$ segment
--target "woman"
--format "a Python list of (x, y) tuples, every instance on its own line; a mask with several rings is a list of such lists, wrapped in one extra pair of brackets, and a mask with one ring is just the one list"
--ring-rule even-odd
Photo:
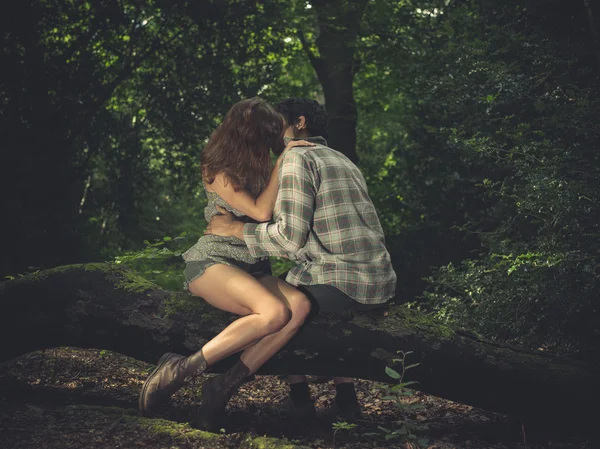
[[(224, 409), (231, 396), (247, 376), (254, 373), (295, 335), (310, 311), (310, 303), (306, 296), (284, 281), (260, 272), (269, 259), (258, 260), (251, 255), (244, 242), (236, 238), (205, 235), (183, 255), (186, 262), (185, 276), (188, 290), (215, 307), (241, 316), (194, 354), (187, 357), (167, 352), (159, 359), (157, 367), (146, 380), (139, 397), (140, 412), (146, 415), (185, 384), (205, 371), (213, 364), (239, 351), (243, 351), (239, 360), (226, 372), (205, 382), (202, 387), (203, 392), (198, 421), (200, 427), (209, 427)], [(245, 220), (268, 221), (271, 217), (278, 190), (278, 170), (282, 155), (271, 170), (270, 151), (280, 152), (284, 146), (282, 117), (267, 103), (259, 98), (251, 98), (237, 103), (230, 109), (221, 125), (214, 131), (201, 156), (202, 177), (208, 200), (204, 218), (209, 222), (220, 206)], [(314, 144), (304, 141), (291, 141), (284, 151), (294, 146), (309, 146)]]

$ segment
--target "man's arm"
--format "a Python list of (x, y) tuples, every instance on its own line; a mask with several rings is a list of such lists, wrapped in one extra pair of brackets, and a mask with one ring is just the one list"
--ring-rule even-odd
[[(243, 238), (254, 257), (272, 256), (292, 257), (306, 244), (314, 211), (314, 206), (317, 187), (315, 183), (314, 176), (305, 157), (297, 151), (289, 151), (282, 161), (280, 186), (275, 208), (277, 212), (274, 222), (256, 224), (248, 223), (243, 226)], [(239, 233), (238, 227), (235, 234)]]

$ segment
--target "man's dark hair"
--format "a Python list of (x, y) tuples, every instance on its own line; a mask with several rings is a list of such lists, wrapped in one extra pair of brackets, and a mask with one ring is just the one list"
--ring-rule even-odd
[(300, 116), (305, 116), (307, 129), (310, 136), (321, 136), (327, 139), (327, 115), (324, 107), (315, 100), (304, 98), (287, 98), (279, 103), (276, 107), (277, 111), (282, 114), (289, 125), (296, 125)]

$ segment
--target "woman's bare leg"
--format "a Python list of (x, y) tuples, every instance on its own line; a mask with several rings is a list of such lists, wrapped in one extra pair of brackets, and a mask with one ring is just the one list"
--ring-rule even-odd
[(283, 281), (271, 276), (266, 276), (259, 279), (260, 284), (272, 294), (282, 306), (291, 312), (291, 319), (280, 330), (262, 338), (259, 342), (244, 350), (239, 360), (226, 372), (218, 376), (209, 379), (202, 384), (202, 401), (198, 410), (195, 426), (205, 429), (213, 429), (225, 409), (226, 405), (230, 398), (235, 392), (245, 377), (253, 373), (284, 346), (295, 334), (303, 323), (310, 310), (310, 302), (302, 293)]
[[(204, 274), (187, 285), (191, 293), (202, 298), (216, 308), (243, 316), (227, 327), (197, 352), (187, 357), (171, 353), (163, 354), (156, 368), (147, 379), (141, 390), (138, 401), (140, 412), (145, 416), (166, 400), (189, 380), (204, 372), (209, 366), (234, 353), (244, 350), (256, 342), (271, 334), (278, 333), (292, 321), (295, 323), (299, 320), (292, 320), (290, 306), (279, 295), (275, 294), (247, 273), (240, 269), (221, 264), (217, 264), (207, 268)], [(212, 379), (217, 385), (211, 390), (206, 382), (203, 386), (203, 405), (206, 415), (202, 420), (209, 420), (212, 413), (224, 408), (230, 396), (249, 373), (249, 368), (240, 360), (223, 375)], [(263, 360), (264, 356), (250, 358)], [(293, 300), (289, 304), (297, 304)]]
[(254, 342), (266, 336), (280, 331), (291, 321), (290, 312), (285, 302), (249, 274), (240, 269), (221, 264), (217, 264), (207, 268), (204, 274), (189, 284), (189, 289), (192, 294), (199, 296), (216, 308), (243, 316), (227, 327), (202, 348), (203, 355), (209, 366), (224, 358), (245, 348)]
[(258, 280), (262, 285), (281, 301), (291, 312), (291, 320), (280, 330), (265, 337), (255, 344), (244, 350), (240, 358), (243, 363), (249, 368), (251, 374), (255, 372), (267, 361), (286, 345), (294, 336), (300, 328), (309, 314), (311, 305), (307, 297), (301, 292), (286, 282), (273, 276), (264, 276)]

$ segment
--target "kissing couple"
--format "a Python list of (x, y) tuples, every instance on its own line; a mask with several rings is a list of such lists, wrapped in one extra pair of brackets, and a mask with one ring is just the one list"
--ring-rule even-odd
[[(139, 410), (144, 415), (150, 415), (175, 392), (219, 361), (235, 354), (236, 362), (229, 370), (205, 381), (195, 426), (209, 430), (218, 428), (229, 400), (243, 382), (286, 345), (308, 320), (322, 312), (339, 314), (386, 307), (386, 302), (395, 295), (396, 279), (379, 219), (360, 169), (342, 153), (327, 146), (327, 118), (324, 107), (314, 100), (290, 97), (273, 107), (260, 97), (240, 101), (232, 106), (201, 152), (200, 166), (204, 188), (208, 201), (204, 211), (208, 227), (197, 243), (184, 253), (186, 286), (191, 294), (217, 308), (240, 317), (192, 355), (164, 354), (144, 384), (139, 396)], [(294, 417), (304, 419), (316, 414), (305, 375), (289, 376), (290, 394), (284, 405)], [(352, 378), (335, 378), (336, 396), (333, 413), (346, 419), (353, 419), (361, 415)], [(286, 257), (297, 264), (283, 276), (271, 276), (269, 256)], [(271, 163), (271, 151), (279, 158)]]

